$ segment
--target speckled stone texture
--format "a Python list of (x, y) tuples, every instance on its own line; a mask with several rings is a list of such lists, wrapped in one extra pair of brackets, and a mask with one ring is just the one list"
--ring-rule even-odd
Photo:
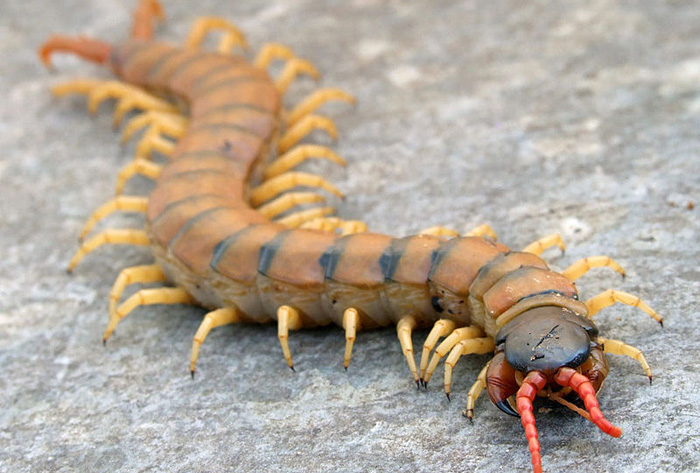
[[(610, 287), (640, 295), (665, 317), (664, 329), (638, 310), (617, 305), (595, 316), (603, 334), (642, 348), (656, 376), (652, 387), (635, 361), (613, 356), (609, 378), (600, 397), (602, 409), (624, 432), (621, 439), (608, 438), (585, 420), (559, 407), (537, 411), (545, 472), (677, 472), (700, 471), (700, 394), (698, 293), (700, 288), (698, 212), (700, 175), (700, 3), (678, 1), (454, 2), (315, 1), (275, 2), (209, 0), (197, 2), (164, 1), (169, 21), (158, 31), (161, 38), (181, 42), (197, 15), (221, 15), (240, 25), (255, 49), (268, 40), (287, 44), (324, 71), (323, 86), (339, 86), (357, 95), (358, 107), (330, 104), (322, 112), (334, 117), (342, 134), (336, 150), (350, 162), (346, 170), (315, 162), (307, 167), (327, 176), (349, 195), (339, 206), (344, 217), (365, 219), (373, 230), (404, 235), (438, 223), (464, 230), (489, 221), (505, 243), (519, 249), (542, 235), (560, 231), (569, 246), (565, 257), (552, 250), (544, 255), (559, 269), (584, 256), (608, 254), (629, 272), (625, 281), (610, 270), (594, 270), (578, 282), (584, 299)], [(291, 334), (297, 373), (286, 369), (273, 326), (238, 326), (215, 329), (203, 347), (196, 381), (189, 379), (189, 346), (204, 311), (184, 306), (144, 308), (127, 317), (105, 349), (101, 344), (109, 289), (120, 268), (151, 261), (147, 249), (107, 248), (90, 255), (71, 277), (65, 273), (79, 230), (93, 209), (111, 197), (115, 175), (132, 156), (134, 146), (120, 147), (111, 126), (111, 105), (104, 104), (95, 118), (87, 117), (84, 98), (53, 99), (48, 87), (74, 77), (108, 77), (108, 72), (65, 56), (56, 58), (56, 73), (45, 72), (36, 58), (35, 49), (52, 32), (83, 34), (116, 41), (126, 36), (135, 2), (4, 0), (0, 3), (0, 362), (0, 472), (140, 471), (161, 472), (256, 471), (307, 472), (529, 472), (530, 458), (520, 423), (480, 399), (472, 426), (461, 415), (468, 388), (488, 356), (466, 357), (455, 369), (452, 403), (441, 392), (442, 367), (427, 392), (415, 390), (392, 328), (359, 334), (349, 372), (342, 371), (343, 335), (338, 327)], [(287, 99), (293, 104), (315, 87), (310, 80), (295, 82)], [(141, 225), (138, 216), (114, 216), (99, 228)], [(135, 179), (128, 190), (145, 194), (150, 183)], [(414, 334), (417, 348), (427, 333)], [(312, 141), (329, 143), (320, 132)]]

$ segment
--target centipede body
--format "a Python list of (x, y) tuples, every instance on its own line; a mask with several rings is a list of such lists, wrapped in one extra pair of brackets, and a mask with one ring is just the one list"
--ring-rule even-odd
[[(128, 82), (162, 95), (176, 96), (188, 103), (189, 122), (177, 132), (177, 145), (168, 144), (155, 135), (148, 137), (150, 146), (171, 156), (172, 163), (157, 171), (156, 187), (147, 200), (134, 202), (118, 196), (111, 205), (115, 209), (137, 207), (146, 214), (147, 231), (105, 232), (83, 244), (70, 266), (104, 243), (151, 243), (158, 265), (124, 271), (115, 285), (113, 302), (117, 301), (125, 283), (171, 280), (178, 288), (143, 290), (113, 311), (105, 338), (110, 336), (117, 322), (137, 306), (158, 303), (196, 303), (212, 309), (195, 338), (195, 352), (211, 328), (227, 323), (245, 321), (264, 322), (277, 319), (283, 352), (290, 367), (294, 367), (287, 342), (288, 330), (334, 323), (346, 329), (345, 367), (349, 362), (356, 330), (396, 324), (401, 345), (416, 383), (427, 384), (437, 362), (449, 353), (445, 384), (448, 395), (451, 369), (462, 354), (490, 352), (498, 343), (497, 360), (469, 393), (471, 404), (488, 383), (490, 397), (503, 411), (514, 410), (506, 403), (523, 380), (498, 366), (511, 364), (524, 372), (541, 369), (536, 390), (521, 397), (531, 399), (554, 380), (568, 390), (569, 379), (589, 380), (580, 376), (557, 376), (547, 370), (569, 365), (582, 366), (594, 387), (586, 388), (586, 396), (599, 388), (608, 371), (602, 350), (635, 357), (651, 376), (641, 352), (618, 341), (599, 342), (597, 328), (585, 319), (615, 301), (638, 306), (660, 321), (657, 314), (636, 296), (609, 290), (583, 304), (572, 281), (593, 267), (606, 266), (622, 272), (615, 261), (605, 256), (583, 259), (559, 275), (536, 255), (553, 245), (563, 245), (557, 236), (539, 240), (518, 253), (491, 239), (481, 237), (492, 232), (482, 227), (472, 236), (449, 239), (450, 233), (440, 229), (401, 239), (351, 229), (345, 237), (321, 229), (326, 221), (321, 213), (312, 214), (318, 227), (289, 229), (307, 217), (294, 215), (275, 223), (255, 208), (268, 203), (282, 191), (300, 184), (334, 191), (333, 187), (317, 176), (290, 171), (257, 184), (275, 149), (284, 154), (278, 160), (287, 162), (293, 153), (295, 124), (281, 112), (281, 96), (289, 83), (284, 76), (275, 83), (260, 69), (237, 57), (178, 48), (150, 41), (151, 32), (136, 20), (134, 39), (112, 47), (94, 41), (53, 38), (41, 52), (45, 60), (54, 50), (72, 51), (108, 64)], [(535, 322), (562, 319), (549, 333), (561, 326), (585, 332), (582, 346), (535, 355), (526, 363), (521, 349), (502, 347), (519, 321)], [(429, 365), (424, 353), (419, 370), (412, 362), (411, 331), (432, 325), (430, 350), (444, 337)], [(172, 115), (168, 104), (117, 84), (90, 90), (110, 90), (118, 94), (132, 94), (143, 108)], [(491, 391), (490, 376), (513, 376), (513, 391)], [(321, 117), (309, 117), (313, 127), (334, 128)], [(308, 64), (286, 57), (288, 64), (312, 72)], [(178, 129), (177, 118), (169, 117), (158, 123)], [(561, 338), (568, 341), (573, 335), (562, 329)], [(72, 85), (74, 91), (82, 91), (83, 84)], [(545, 365), (530, 363), (545, 357)], [(614, 431), (594, 420), (607, 433)], [(532, 454), (536, 472), (540, 462)], [(144, 10), (154, 2), (142, 2)]]

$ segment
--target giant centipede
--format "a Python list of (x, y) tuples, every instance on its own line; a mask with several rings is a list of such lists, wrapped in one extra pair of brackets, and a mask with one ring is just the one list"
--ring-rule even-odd
[[(637, 307), (661, 323), (661, 317), (639, 297), (613, 289), (581, 302), (574, 281), (592, 268), (607, 267), (625, 275), (620, 265), (607, 255), (582, 258), (560, 273), (551, 270), (540, 256), (547, 247), (565, 247), (559, 235), (546, 236), (517, 252), (498, 242), (490, 226), (482, 225), (462, 236), (444, 227), (432, 227), (415, 235), (399, 238), (367, 231), (365, 223), (332, 217), (333, 208), (320, 205), (327, 199), (319, 192), (297, 190), (300, 186), (341, 196), (340, 190), (318, 175), (296, 171), (297, 165), (314, 157), (344, 164), (344, 160), (329, 148), (301, 142), (311, 131), (319, 129), (335, 135), (335, 124), (315, 111), (329, 100), (355, 102), (351, 95), (339, 89), (319, 89), (290, 110), (283, 107), (284, 92), (299, 74), (318, 76), (316, 68), (281, 44), (269, 43), (249, 62), (245, 37), (235, 25), (216, 17), (199, 18), (182, 48), (153, 40), (155, 21), (164, 15), (157, 0), (142, 0), (135, 13), (130, 38), (119, 45), (83, 37), (53, 36), (40, 47), (40, 58), (49, 67), (54, 52), (67, 52), (111, 68), (119, 81), (76, 80), (53, 87), (54, 95), (87, 94), (91, 111), (107, 98), (118, 99), (114, 120), (118, 125), (130, 111), (144, 112), (127, 122), (124, 139), (148, 126), (137, 148), (136, 159), (119, 172), (116, 197), (96, 210), (85, 226), (81, 239), (89, 234), (98, 221), (117, 211), (145, 213), (146, 229), (107, 229), (84, 241), (68, 266), (71, 272), (86, 254), (106, 244), (150, 245), (156, 263), (123, 269), (111, 289), (105, 343), (119, 322), (136, 307), (152, 304), (196, 304), (209, 309), (194, 337), (190, 369), (193, 377), (200, 347), (211, 329), (236, 322), (277, 323), (280, 346), (289, 368), (295, 370), (288, 342), (289, 330), (336, 324), (345, 330), (344, 367), (348, 368), (357, 331), (395, 324), (403, 353), (415, 384), (426, 387), (440, 361), (445, 358), (444, 390), (450, 398), (452, 369), (462, 355), (494, 353), (468, 392), (465, 416), (472, 420), (475, 402), (485, 388), (492, 402), (505, 413), (521, 417), (535, 473), (543, 470), (533, 408), (536, 397), (552, 399), (577, 412), (613, 437), (622, 433), (602, 415), (596, 396), (608, 373), (607, 353), (635, 358), (652, 381), (651, 371), (641, 351), (618, 340), (603, 338), (591, 318), (602, 309), (618, 302)], [(155, 188), (147, 197), (122, 195), (125, 182), (139, 174), (155, 180)], [(127, 284), (169, 282), (175, 287), (143, 288), (119, 304)], [(411, 333), (418, 328), (430, 328), (417, 366)], [(204, 51), (201, 44), (214, 29), (223, 32), (217, 51)], [(267, 69), (273, 61), (284, 61), (282, 71), (273, 79)], [(169, 158), (163, 166), (148, 159), (154, 151)]]

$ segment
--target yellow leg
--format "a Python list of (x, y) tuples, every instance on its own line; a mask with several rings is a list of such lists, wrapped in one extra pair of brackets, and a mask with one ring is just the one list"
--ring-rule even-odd
[(119, 196), (109, 201), (98, 208), (91, 216), (80, 233), (79, 239), (81, 242), (84, 238), (99, 221), (112, 213), (117, 211), (130, 212), (138, 212), (145, 213), (147, 207), (148, 199), (145, 197)]
[(91, 114), (95, 114), (101, 102), (109, 98), (113, 98), (119, 101), (114, 113), (114, 126), (119, 125), (124, 115), (129, 111), (135, 108), (158, 111), (176, 114), (178, 110), (175, 105), (148, 93), (138, 87), (117, 81), (89, 80), (82, 79), (62, 83), (52, 88), (52, 93), (58, 97), (71, 93), (83, 94), (88, 96), (88, 108)]
[(410, 315), (405, 315), (397, 322), (397, 333), (400, 344), (407, 363), (417, 387), (420, 385), (420, 381), (417, 370), (414, 357), (412, 339), (412, 333), (415, 328), (417, 323), (414, 317)]
[(124, 187), (127, 181), (137, 174), (146, 176), (152, 179), (156, 179), (162, 171), (162, 166), (156, 164), (142, 158), (138, 158), (123, 167), (117, 177), (115, 193), (116, 196), (120, 196), (123, 192)]
[(490, 362), (490, 360), (484, 367), (479, 374), (476, 381), (471, 387), (468, 393), (467, 400), (466, 408), (462, 415), (468, 418), (471, 422), (473, 418), (473, 414), (475, 403), (486, 386), (486, 375)]
[(278, 43), (267, 43), (262, 46), (254, 61), (255, 66), (262, 69), (266, 69), (273, 60), (279, 59), (288, 60), (293, 58), (296, 56), (289, 47)]
[(312, 158), (319, 159), (325, 159), (345, 167), (346, 161), (330, 149), (326, 147), (318, 145), (300, 145), (288, 151), (278, 158), (270, 165), (266, 168), (263, 175), (265, 180), (275, 177), (284, 173), (295, 167), (305, 161)]
[(621, 341), (599, 337), (598, 340), (603, 346), (604, 352), (609, 354), (622, 355), (629, 357), (637, 361), (645, 372), (651, 385), (653, 377), (649, 366), (642, 352), (638, 349)]
[(134, 294), (119, 306), (116, 311), (115, 317), (111, 317), (107, 328), (103, 337), (105, 343), (113, 333), (118, 323), (132, 311), (138, 307), (145, 305), (162, 304), (193, 304), (197, 302), (182, 288), (155, 288), (153, 289), (143, 289)]
[(240, 321), (240, 315), (238, 311), (235, 307), (227, 307), (212, 311), (206, 314), (194, 337), (191, 355), (190, 368), (192, 379), (194, 377), (199, 351), (201, 346), (209, 333), (212, 329), (226, 325), (235, 323)]
[(423, 346), (420, 364), (420, 379), (423, 381), (428, 364), (430, 353), (440, 338), (444, 337), (454, 331), (456, 327), (456, 322), (449, 319), (441, 319), (436, 321), (426, 339)]
[(248, 47), (245, 37), (241, 31), (233, 24), (219, 17), (201, 17), (196, 20), (191, 30), (185, 43), (185, 47), (192, 49), (199, 49), (206, 35), (213, 30), (222, 30), (224, 34), (217, 50), (222, 53), (228, 53), (234, 46), (240, 46), (243, 50)]
[(185, 133), (189, 120), (185, 117), (179, 114), (168, 113), (153, 111), (148, 111), (131, 119), (124, 128), (120, 142), (124, 143), (129, 140), (134, 133), (147, 126), (151, 128), (155, 127), (159, 132), (174, 138), (180, 138)]
[(663, 326), (663, 320), (652, 308), (638, 297), (621, 291), (617, 291), (610, 289), (591, 298), (585, 303), (588, 309), (588, 317), (591, 318), (602, 309), (610, 306), (617, 302), (630, 306), (637, 307), (649, 315)]
[(355, 308), (349, 308), (344, 311), (343, 316), (342, 325), (345, 330), (346, 343), (344, 357), (344, 367), (347, 371), (351, 358), (352, 350), (356, 337), (356, 333), (360, 326), (360, 321), (359, 314)]
[(301, 318), (297, 310), (289, 306), (284, 305), (279, 307), (277, 311), (278, 325), (278, 336), (282, 349), (284, 357), (289, 367), (294, 371), (294, 367), (288, 341), (288, 336), (289, 330), (296, 330), (302, 327), (302, 323)]
[(458, 237), (460, 236), (459, 232), (445, 227), (439, 226), (435, 226), (424, 229), (418, 232), (418, 234), (423, 235), (429, 235), (441, 237), (446, 237), (450, 238), (454, 237)]
[(284, 133), (278, 144), (278, 153), (285, 153), (307, 135), (316, 129), (321, 129), (327, 132), (331, 138), (336, 139), (338, 134), (335, 124), (330, 118), (319, 115), (308, 115), (302, 119)]
[(257, 211), (266, 217), (271, 219), (280, 214), (296, 206), (304, 204), (323, 202), (327, 199), (321, 195), (313, 192), (292, 192), (283, 195), (273, 200), (268, 203), (257, 208)]
[(317, 175), (299, 172), (289, 172), (274, 178), (270, 179), (251, 191), (249, 196), (251, 205), (256, 207), (273, 198), (285, 191), (300, 186), (323, 189), (343, 199), (343, 195), (339, 190), (324, 179)]
[(83, 243), (70, 261), (67, 271), (70, 273), (82, 259), (86, 255), (104, 244), (118, 244), (139, 245), (146, 246), (150, 244), (149, 238), (145, 231), (132, 229), (109, 229), (100, 233)]
[(353, 220), (346, 221), (341, 221), (340, 226), (339, 224), (340, 233), (342, 236), (359, 233), (367, 232), (368, 230), (367, 224), (361, 221)]
[(123, 269), (115, 281), (110, 292), (109, 301), (109, 312), (110, 320), (116, 317), (116, 312), (117, 304), (126, 286), (138, 283), (144, 283), (165, 282), (167, 279), (161, 269), (157, 264), (150, 265), (136, 266)]
[(320, 230), (326, 232), (334, 232), (339, 231), (340, 236), (365, 232), (368, 230), (367, 224), (363, 222), (354, 220), (349, 221), (343, 220), (337, 217), (326, 217), (311, 220), (301, 225), (300, 228), (304, 228)]
[(466, 236), (471, 236), (488, 237), (495, 241), (497, 240), (497, 235), (490, 225), (486, 224), (483, 224), (476, 227), (463, 235)]
[(135, 86), (116, 81), (107, 81), (90, 91), (88, 98), (88, 108), (91, 114), (96, 113), (100, 103), (109, 98), (113, 98), (119, 100), (114, 116), (114, 125), (118, 126), (126, 113), (135, 108), (165, 112), (170, 113), (178, 113), (176, 106), (164, 100), (150, 94)]
[(495, 347), (493, 338), (489, 337), (478, 338), (461, 341), (452, 349), (445, 362), (444, 382), (445, 392), (448, 399), (450, 398), (452, 375), (452, 370), (462, 355), (475, 354), (485, 354), (493, 351)]
[(464, 340), (478, 338), (486, 336), (480, 328), (473, 326), (469, 326), (456, 329), (438, 345), (431, 359), (422, 382), (426, 387), (434, 372), (441, 358), (448, 354), (456, 344)]
[(553, 234), (544, 237), (532, 243), (525, 247), (522, 251), (523, 252), (531, 253), (536, 255), (540, 255), (547, 249), (554, 246), (558, 246), (563, 254), (566, 247), (560, 235), (558, 234)]
[(280, 94), (284, 94), (289, 86), (296, 77), (301, 74), (304, 74), (309, 76), (316, 80), (320, 79), (320, 74), (313, 64), (306, 60), (294, 57), (288, 60), (283, 70), (275, 80), (275, 86)]
[(139, 142), (136, 149), (135, 159), (145, 159), (150, 160), (152, 156), (152, 152), (155, 151), (159, 152), (165, 156), (170, 157), (174, 151), (176, 146), (174, 142), (164, 138), (160, 133), (157, 127), (151, 127)]
[(621, 266), (618, 263), (608, 256), (595, 256), (591, 257), (586, 257), (575, 262), (561, 273), (570, 280), (574, 281), (582, 276), (590, 270), (590, 269), (600, 267), (608, 267), (616, 271), (625, 277), (625, 272)]
[(276, 220), (276, 222), (291, 228), (296, 228), (306, 222), (335, 212), (335, 208), (331, 207), (318, 207), (296, 212)]
[(51, 91), (55, 97), (62, 97), (69, 94), (73, 94), (88, 95), (93, 90), (107, 81), (102, 80), (93, 79), (76, 79), (52, 86)]
[(304, 117), (308, 115), (325, 103), (331, 100), (338, 100), (347, 102), (354, 105), (356, 101), (353, 96), (339, 89), (331, 88), (326, 88), (315, 91), (303, 100), (296, 106), (292, 110), (286, 117), (286, 123), (288, 127), (291, 127)]

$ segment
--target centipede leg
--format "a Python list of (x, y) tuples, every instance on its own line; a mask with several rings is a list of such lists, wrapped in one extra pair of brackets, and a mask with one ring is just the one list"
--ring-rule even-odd
[(130, 297), (117, 308), (114, 317), (110, 317), (109, 323), (103, 337), (103, 342), (106, 342), (112, 334), (118, 323), (132, 311), (138, 307), (145, 305), (162, 304), (195, 304), (196, 300), (191, 296), (182, 288), (155, 288), (153, 289), (143, 289), (134, 294)]
[(118, 174), (115, 189), (115, 195), (120, 196), (123, 192), (124, 187), (127, 181), (137, 174), (145, 176), (155, 180), (158, 177), (162, 171), (162, 166), (159, 165), (142, 158), (138, 158), (123, 167)]
[(145, 197), (119, 196), (107, 202), (95, 210), (84, 226), (78, 239), (82, 241), (85, 237), (99, 221), (111, 214), (118, 211), (127, 212), (134, 212), (145, 213), (149, 199)]
[(350, 362), (350, 361), (357, 330), (360, 328), (360, 319), (358, 311), (353, 308), (349, 308), (344, 311), (343, 316), (342, 325), (345, 330), (346, 345), (344, 355), (344, 367), (346, 371)]
[(150, 110), (129, 120), (122, 133), (121, 142), (124, 143), (129, 140), (135, 132), (147, 126), (151, 129), (155, 128), (160, 133), (175, 138), (181, 138), (186, 131), (189, 120), (182, 115), (173, 113), (167, 113)]
[(263, 183), (250, 192), (249, 197), (251, 205), (257, 207), (273, 198), (290, 189), (300, 186), (323, 189), (337, 196), (342, 198), (343, 194), (334, 186), (320, 176), (312, 174), (299, 172), (288, 172)]
[(76, 93), (88, 96), (88, 109), (91, 114), (96, 113), (100, 103), (109, 98), (118, 99), (114, 114), (114, 126), (118, 126), (126, 113), (136, 108), (144, 110), (150, 110), (168, 113), (177, 114), (178, 110), (176, 106), (137, 87), (114, 80), (105, 81), (80, 79), (82, 80), (67, 81), (51, 88), (53, 95), (59, 97), (67, 94)]
[(150, 265), (136, 266), (123, 269), (119, 274), (114, 283), (110, 292), (109, 301), (109, 318), (116, 317), (116, 312), (117, 304), (126, 286), (138, 283), (145, 283), (164, 282), (168, 280), (158, 264)]
[(295, 56), (294, 52), (288, 46), (277, 43), (266, 43), (260, 49), (253, 62), (256, 67), (263, 69), (267, 68), (272, 61), (278, 59), (288, 60), (294, 58)]
[(233, 48), (237, 46), (245, 50), (249, 47), (244, 35), (237, 26), (220, 17), (201, 17), (196, 20), (191, 30), (185, 43), (186, 48), (198, 49), (201, 45), (206, 35), (213, 30), (220, 30), (224, 32), (216, 51), (224, 54), (229, 53)]
[(570, 280), (574, 281), (582, 276), (590, 270), (590, 269), (600, 267), (608, 267), (621, 274), (624, 279), (625, 275), (625, 271), (617, 262), (608, 256), (594, 256), (584, 258), (577, 261), (572, 264), (561, 273)]
[(565, 251), (566, 247), (560, 235), (558, 234), (552, 234), (539, 239), (524, 248), (520, 251), (537, 255), (541, 255), (546, 249), (556, 246), (560, 248), (562, 255)]
[(585, 303), (588, 309), (588, 317), (591, 318), (602, 309), (610, 306), (617, 302), (630, 306), (638, 308), (646, 313), (658, 322), (663, 327), (663, 320), (650, 306), (638, 297), (625, 292), (610, 289), (589, 299)]
[(321, 195), (313, 192), (292, 192), (284, 194), (265, 204), (257, 208), (257, 211), (266, 217), (271, 219), (284, 212), (296, 206), (304, 204), (323, 202), (327, 199)]
[(354, 105), (356, 101), (354, 97), (341, 89), (329, 88), (326, 88), (315, 91), (304, 99), (297, 105), (286, 115), (285, 120), (288, 127), (293, 126), (303, 118), (311, 113), (328, 101), (333, 100), (343, 101)]
[(200, 348), (210, 331), (215, 328), (235, 323), (241, 320), (239, 311), (234, 307), (225, 307), (207, 313), (199, 327), (194, 337), (191, 355), (190, 370), (192, 378), (194, 377), (198, 356)]
[(299, 312), (295, 309), (289, 306), (284, 305), (279, 307), (277, 311), (278, 327), (278, 336), (282, 349), (285, 360), (292, 371), (294, 371), (294, 367), (288, 341), (288, 336), (289, 330), (296, 330), (302, 327), (302, 322)]
[(314, 208), (298, 211), (284, 217), (276, 219), (275, 222), (286, 226), (290, 228), (296, 228), (300, 226), (305, 222), (331, 214), (335, 212), (335, 208), (331, 207), (318, 207)]
[(412, 339), (412, 333), (417, 325), (417, 322), (414, 316), (408, 315), (400, 318), (397, 324), (397, 333), (400, 344), (408, 365), (417, 387), (420, 387), (420, 379), (417, 370), (414, 357)]
[(441, 358), (448, 354), (456, 344), (464, 340), (483, 337), (486, 336), (482, 329), (475, 326), (457, 328), (437, 346), (434, 352), (427, 369), (423, 381), (424, 386), (426, 387), (436, 368)]
[(424, 343), (421, 356), (420, 365), (420, 380), (424, 379), (429, 360), (430, 353), (440, 338), (444, 337), (454, 331), (456, 327), (456, 322), (450, 319), (441, 319), (436, 321), (428, 335)]
[(300, 228), (314, 229), (329, 232), (334, 232), (338, 231), (341, 236), (359, 233), (368, 231), (368, 227), (366, 223), (355, 220), (343, 220), (337, 217), (325, 217), (311, 220), (301, 225)]
[(645, 372), (651, 385), (653, 378), (650, 368), (641, 350), (635, 347), (618, 340), (608, 339), (600, 337), (598, 339), (603, 346), (603, 351), (606, 353), (618, 355), (623, 355), (631, 358), (637, 361)]
[(427, 235), (452, 238), (453, 237), (458, 237), (461, 235), (457, 231), (441, 226), (434, 226), (422, 230), (417, 233), (420, 235)]
[(476, 380), (472, 385), (469, 391), (468, 390), (467, 401), (465, 411), (463, 411), (463, 415), (468, 418), (470, 422), (472, 421), (475, 404), (481, 394), (486, 387), (487, 383), (486, 375), (490, 364), (490, 360), (480, 372)]
[(342, 166), (346, 166), (346, 161), (329, 148), (317, 145), (301, 145), (291, 149), (279, 157), (270, 165), (264, 171), (263, 176), (265, 180), (278, 176), (297, 166), (308, 159), (324, 159), (335, 163)]
[(497, 239), (497, 235), (491, 226), (487, 224), (482, 224), (478, 226), (465, 233), (464, 236), (470, 236), (487, 237), (494, 241), (498, 240)]
[(336, 126), (330, 118), (320, 115), (313, 114), (306, 116), (293, 126), (287, 130), (278, 142), (278, 152), (285, 153), (307, 135), (317, 129), (325, 130), (331, 138), (336, 139), (338, 135)]
[(164, 100), (146, 92), (138, 87), (118, 81), (105, 81), (93, 89), (88, 93), (88, 108), (91, 114), (95, 114), (100, 104), (106, 99), (111, 98), (119, 100), (114, 115), (114, 125), (118, 126), (126, 113), (135, 108), (146, 110), (151, 110), (169, 113), (177, 113), (178, 110), (176, 106)]
[(176, 146), (174, 142), (164, 138), (156, 127), (153, 127), (149, 129), (138, 143), (135, 155), (135, 159), (151, 159), (153, 151), (156, 151), (167, 157), (171, 157), (174, 151)]
[(145, 246), (150, 245), (150, 240), (146, 232), (142, 230), (128, 229), (108, 229), (96, 235), (87, 241), (83, 242), (71, 260), (67, 269), (70, 274), (84, 256), (105, 244), (123, 244)]
[(445, 361), (444, 383), (445, 393), (448, 399), (450, 399), (452, 376), (452, 370), (459, 360), (461, 356), (471, 354), (484, 354), (492, 352), (495, 347), (493, 337), (482, 337), (467, 340), (463, 340), (456, 345), (451, 351)]

